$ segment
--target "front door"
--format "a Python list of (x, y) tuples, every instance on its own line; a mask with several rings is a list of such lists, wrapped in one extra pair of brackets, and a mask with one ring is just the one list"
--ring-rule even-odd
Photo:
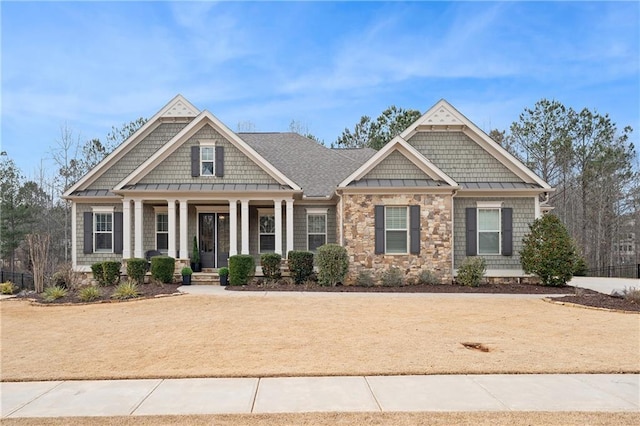
[(201, 262), (203, 268), (219, 268), (228, 265), (229, 249), (229, 217), (228, 213), (199, 213), (199, 243)]

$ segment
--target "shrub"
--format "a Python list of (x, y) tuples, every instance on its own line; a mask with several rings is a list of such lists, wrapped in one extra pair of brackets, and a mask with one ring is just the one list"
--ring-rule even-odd
[(59, 299), (67, 295), (67, 289), (57, 286), (50, 286), (44, 289), (43, 296), (43, 300), (47, 302), (51, 302), (55, 300)]
[(69, 288), (70, 286), (64, 273), (65, 272), (59, 271), (57, 271), (52, 275), (51, 280), (51, 285), (60, 287), (65, 288)]
[(74, 289), (78, 287), (79, 281), (78, 275), (73, 270), (72, 264), (70, 263), (64, 263), (58, 266), (56, 272), (52, 276), (51, 281), (51, 285), (55, 285), (69, 289)]
[(84, 302), (89, 302), (97, 299), (101, 297), (101, 291), (98, 287), (94, 286), (88, 286), (79, 290), (78, 294), (78, 298)]
[(234, 286), (241, 285), (246, 285), (250, 279), (255, 275), (255, 259), (250, 255), (235, 255), (230, 257), (229, 262), (229, 284)]
[(6, 295), (10, 295), (14, 293), (17, 288), (11, 281), (7, 281), (0, 284), (0, 293)]
[(633, 303), (638, 304), (640, 304), (640, 289), (634, 287), (626, 288), (626, 286), (622, 292), (622, 297), (626, 300)]
[(292, 278), (296, 284), (302, 284), (310, 278), (313, 272), (313, 253), (308, 251), (290, 251), (288, 254), (288, 263)]
[(429, 270), (423, 269), (418, 276), (417, 282), (418, 284), (431, 285), (436, 285), (443, 284), (441, 280), (436, 274)]
[(262, 254), (260, 259), (261, 263), (262, 270), (264, 277), (268, 280), (276, 280), (281, 278), (281, 272), (280, 268), (282, 257), (279, 253), (266, 253)]
[(158, 280), (163, 283), (172, 283), (174, 278), (175, 264), (175, 260), (173, 257), (165, 256), (155, 256), (151, 258), (151, 274), (153, 278)]
[(190, 276), (193, 274), (193, 270), (189, 267), (183, 267), (181, 270), (181, 275), (186, 276)]
[(113, 261), (103, 261), (103, 274), (105, 285), (114, 285), (119, 282), (120, 276), (121, 262)]
[(358, 274), (356, 278), (356, 285), (364, 287), (372, 287), (375, 285), (375, 281), (372, 274), (370, 270), (361, 270)]
[(196, 236), (194, 236), (193, 241), (191, 262), (195, 264), (201, 263), (200, 262), (200, 258), (197, 240)]
[(530, 226), (530, 232), (523, 238), (523, 248), (520, 252), (522, 268), (527, 273), (532, 273), (539, 277), (543, 285), (554, 286), (565, 285), (572, 277), (576, 261), (575, 246), (565, 227), (557, 216), (551, 214), (547, 214), (535, 220)]
[(228, 276), (229, 274), (229, 268), (227, 267), (220, 267), (218, 271), (219, 276)]
[(111, 296), (112, 298), (121, 300), (135, 298), (139, 296), (139, 293), (136, 281), (130, 279), (118, 285)]
[(587, 276), (588, 270), (588, 266), (584, 257), (580, 254), (576, 252), (576, 255), (574, 260), (573, 271), (573, 276)]
[(381, 284), (386, 287), (398, 287), (404, 285), (404, 274), (399, 268), (395, 267), (391, 267), (383, 272), (381, 278)]
[(100, 262), (99, 263), (95, 263), (91, 265), (92, 275), (93, 273), (93, 279), (97, 281), (100, 285), (105, 286), (104, 280), (103, 269), (103, 264), (104, 263)]
[(460, 283), (466, 286), (476, 287), (480, 285), (482, 279), (486, 271), (486, 263), (485, 258), (473, 256), (465, 258), (462, 264), (458, 269), (458, 274), (456, 280)]
[(316, 256), (316, 261), (318, 268), (318, 279), (320, 284), (334, 286), (338, 283), (342, 283), (344, 280), (348, 271), (348, 257), (347, 250), (342, 246), (335, 244), (326, 244), (319, 247)]
[(148, 263), (146, 259), (138, 258), (132, 258), (127, 261), (127, 265), (126, 269), (128, 278), (133, 280), (140, 284), (144, 283), (144, 277), (147, 271), (148, 267)]

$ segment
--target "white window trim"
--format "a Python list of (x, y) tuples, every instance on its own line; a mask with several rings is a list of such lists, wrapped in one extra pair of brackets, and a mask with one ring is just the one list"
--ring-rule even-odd
[[(111, 206), (92, 206), (93, 220), (93, 225), (92, 229), (93, 235), (93, 253), (114, 253), (114, 215), (115, 207)], [(97, 224), (96, 215), (99, 214), (111, 214), (111, 231), (103, 231), (99, 232), (102, 234), (111, 233), (111, 249), (97, 249), (96, 245), (97, 241), (96, 235), (98, 232), (96, 228)]]
[[(215, 149), (216, 145), (215, 141), (211, 140), (202, 140), (198, 142), (200, 147), (199, 158), (199, 173), (201, 177), (215, 177), (216, 173), (215, 166), (216, 166)], [(202, 173), (203, 169), (203, 164), (205, 160), (203, 160), (203, 148), (212, 148), (213, 152), (213, 160), (206, 160), (207, 163), (212, 162), (212, 171), (211, 175)]]
[(274, 224), (274, 233), (264, 234), (260, 232), (260, 218), (264, 216), (273, 216), (275, 224), (275, 212), (274, 208), (257, 208), (258, 216), (257, 221), (258, 243), (258, 251), (260, 254), (265, 253), (270, 253), (275, 252), (275, 245), (273, 251), (261, 251), (261, 243), (262, 235), (273, 235), (275, 241), (275, 231), (277, 227)]
[(167, 234), (167, 241), (168, 239), (169, 228), (166, 232), (164, 231), (159, 231), (157, 227), (158, 223), (157, 219), (159, 214), (167, 214), (167, 227), (168, 225), (168, 207), (162, 206), (154, 206), (154, 215), (155, 219), (154, 223), (155, 229), (155, 249), (160, 252), (164, 254), (168, 254), (168, 248), (165, 250), (160, 250), (158, 247), (158, 234), (160, 233)]
[[(499, 203), (497, 207), (495, 203), (490, 207), (482, 207), (478, 206), (477, 209), (476, 219), (477, 221), (476, 225), (477, 233), (477, 251), (478, 255), (487, 256), (498, 256), (502, 254), (502, 211), (501, 209), (502, 203)], [(498, 230), (480, 230), (480, 210), (498, 210)], [(480, 251), (480, 232), (487, 233), (493, 233), (498, 232), (498, 252), (484, 253)]]
[[(325, 243), (323, 244), (327, 244), (327, 235), (328, 221), (327, 216), (328, 209), (324, 208), (325, 209), (319, 208), (307, 208), (306, 211), (306, 220), (307, 236), (306, 241), (307, 245), (306, 247), (307, 251), (310, 251), (309, 244), (309, 237), (312, 235), (324, 235), (324, 239)], [(324, 233), (313, 233), (309, 232), (309, 215), (318, 216), (324, 216)]]
[[(408, 255), (409, 253), (410, 243), (409, 239), (410, 221), (409, 212), (410, 210), (408, 205), (386, 205), (385, 208), (384, 239), (385, 237), (385, 255)], [(406, 214), (406, 227), (405, 229), (387, 229), (387, 208), (405, 208)], [(387, 248), (387, 241), (388, 243), (387, 232), (390, 231), (401, 231), (404, 230), (406, 237), (406, 242), (407, 252), (398, 252), (390, 253)]]

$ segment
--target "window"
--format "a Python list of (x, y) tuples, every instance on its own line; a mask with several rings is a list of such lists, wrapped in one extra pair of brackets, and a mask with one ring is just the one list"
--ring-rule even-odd
[(478, 254), (483, 255), (487, 255), (500, 254), (501, 217), (500, 216), (501, 211), (500, 208), (478, 208), (478, 213), (477, 217), (478, 223)]
[(270, 213), (259, 213), (259, 249), (260, 253), (271, 252), (275, 252), (275, 218), (274, 214)]
[(327, 215), (326, 212), (322, 213), (318, 213), (307, 211), (307, 217), (308, 251), (315, 251), (322, 245), (326, 244)]
[(404, 254), (408, 253), (408, 230), (407, 207), (385, 207), (385, 233), (386, 247), (385, 252), (392, 254)]
[(164, 212), (157, 212), (156, 215), (156, 250), (166, 254), (168, 251), (168, 213)]
[(214, 176), (215, 152), (215, 146), (201, 146), (200, 149), (201, 175), (206, 176)]
[(93, 220), (94, 226), (93, 233), (94, 231), (94, 252), (113, 252), (113, 213), (99, 212), (95, 212)]

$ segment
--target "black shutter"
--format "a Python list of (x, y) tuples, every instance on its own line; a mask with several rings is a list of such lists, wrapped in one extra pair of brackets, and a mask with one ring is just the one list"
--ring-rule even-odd
[(477, 212), (476, 208), (466, 208), (466, 256), (477, 256)]
[(200, 176), (200, 147), (198, 146), (192, 146), (191, 149), (191, 175), (192, 177), (196, 177)]
[(114, 254), (122, 254), (123, 250), (123, 212), (114, 212)]
[(420, 220), (420, 205), (411, 205), (410, 208), (410, 254), (420, 254), (420, 247), (421, 243), (420, 238), (420, 231), (421, 227)]
[(224, 175), (224, 147), (220, 146), (216, 146), (215, 149), (215, 176), (218, 177), (223, 177)]
[(83, 253), (88, 254), (93, 253), (93, 212), (84, 212), (83, 215)]
[(512, 214), (512, 208), (502, 208), (501, 214), (502, 220), (502, 256), (512, 256), (513, 248), (513, 237)]
[(375, 221), (375, 254), (384, 254), (385, 250), (385, 221), (384, 206), (380, 205), (376, 205), (374, 210), (375, 216), (374, 223)]

